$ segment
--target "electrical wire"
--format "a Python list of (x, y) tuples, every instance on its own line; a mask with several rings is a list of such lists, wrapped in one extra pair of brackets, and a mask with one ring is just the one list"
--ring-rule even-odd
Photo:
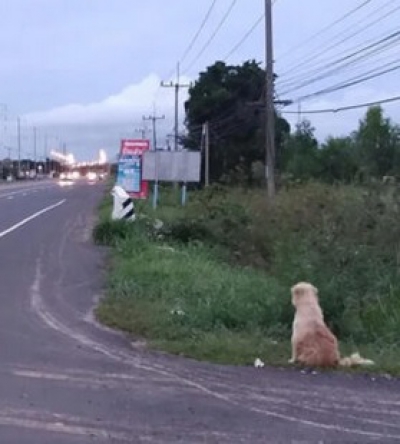
[[(400, 6), (395, 7), (386, 13), (377, 17), (377, 18), (372, 21), (367, 23), (358, 30), (357, 26), (364, 23), (365, 19), (370, 17), (381, 11), (394, 2), (390, 0), (383, 5), (373, 11), (365, 17), (348, 28), (330, 38), (328, 42), (328, 47), (321, 43), (318, 47), (318, 52), (316, 53), (312, 52), (308, 57), (301, 57), (302, 61), (292, 63), (286, 70), (280, 74), (280, 79), (285, 78), (288, 74), (292, 74), (295, 68), (297, 73), (301, 67), (305, 67), (309, 69), (307, 66), (311, 60), (313, 62), (323, 56), (329, 53), (332, 49), (336, 49), (341, 45), (347, 42), (355, 37), (365, 31), (371, 32), (371, 28), (391, 16), (400, 9)], [(351, 34), (346, 34), (348, 30)]]
[(207, 11), (205, 16), (202, 21), (199, 28), (187, 47), (182, 56), (179, 63), (183, 63), (193, 47), (197, 40), (200, 34), (204, 28), (215, 6), (217, 2), (217, 0), (213, 0), (210, 6)]
[(250, 28), (244, 35), (233, 47), (226, 55), (223, 59), (225, 61), (241, 47), (250, 36), (257, 28), (261, 23), (264, 20), (265, 14), (262, 14)]
[(303, 46), (316, 38), (325, 32), (329, 30), (338, 24), (344, 21), (351, 16), (369, 4), (373, 0), (364, 0), (363, 2), (343, 15), (314, 34), (290, 49), (280, 56), (280, 60), (284, 58), (288, 55), (293, 53), (293, 51)]
[(328, 71), (324, 72), (317, 76), (307, 79), (292, 87), (281, 92), (282, 95), (284, 95), (310, 85), (318, 81), (323, 80), (339, 72), (344, 68), (352, 65), (359, 61), (369, 57), (374, 54), (379, 53), (383, 50), (397, 44), (400, 40), (400, 31), (397, 31), (387, 36), (352, 53), (346, 55), (338, 59), (327, 64), (323, 69), (328, 69)]
[[(323, 89), (319, 91), (298, 98), (295, 102), (302, 102), (306, 100), (330, 93), (334, 92), (354, 86), (384, 75), (396, 71), (400, 69), (400, 64), (395, 66), (360, 78), (352, 79), (344, 83), (338, 85)], [(399, 60), (395, 61), (399, 63)], [(389, 63), (393, 64), (394, 62)]]
[(226, 21), (229, 17), (233, 9), (237, 2), (237, 0), (232, 0), (232, 1), (230, 5), (222, 18), (208, 40), (206, 42), (200, 50), (194, 59), (189, 64), (184, 71), (184, 73), (187, 73), (194, 65), (203, 54), (212, 42), (225, 23)]
[[(371, 58), (380, 53), (392, 49), (393, 54), (396, 51), (395, 55), (398, 56), (398, 50), (394, 47), (399, 45), (400, 41), (400, 36), (398, 42), (393, 42), (390, 46), (394, 48), (382, 48), (361, 56), (356, 59), (349, 62), (336, 69), (332, 70), (324, 75), (320, 75), (321, 79), (314, 79), (314, 82), (309, 81), (309, 84), (315, 83), (324, 80), (329, 77), (336, 77), (340, 74), (352, 74), (355, 76), (363, 76), (380, 69), (384, 66), (388, 66), (392, 63), (397, 62), (397, 58), (388, 62), (390, 59), (387, 55), (383, 58), (378, 58), (374, 61), (375, 67), (370, 70), (365, 71), (365, 68), (371, 66)], [(309, 85), (297, 85), (291, 89), (283, 90), (285, 91), (280, 90), (281, 95), (286, 94), (290, 91), (291, 93), (302, 89)]]
[[(232, 48), (222, 60), (226, 61), (229, 57), (237, 51), (245, 42), (256, 29), (261, 24), (265, 17), (265, 13), (263, 13), (246, 32), (243, 36)], [(272, 4), (274, 5), (276, 4), (278, 0), (273, 0)]]
[[(197, 40), (200, 34), (204, 28), (218, 0), (213, 0), (210, 6), (207, 11), (205, 16), (202, 21), (196, 33), (185, 50), (180, 60), (180, 63), (182, 63), (190, 52)], [(168, 74), (165, 78), (170, 78), (174, 73), (176, 68), (173, 68)], [(161, 88), (160, 84), (154, 94), (154, 99), (156, 99)]]
[[(280, 88), (286, 88), (290, 87), (299, 83), (299, 78), (303, 79), (318, 73), (323, 69), (324, 69), (325, 65), (319, 65), (318, 68), (312, 69), (308, 71), (304, 72), (296, 70), (296, 74), (290, 78), (286, 79), (282, 82), (279, 81), (279, 77), (277, 83)], [(356, 70), (363, 66), (365, 62), (370, 63), (367, 57), (357, 63)], [(363, 45), (368, 44), (375, 42), (376, 36), (375, 38), (369, 39), (364, 42)], [(347, 49), (349, 51), (353, 51), (358, 49), (363, 46), (357, 45)], [(347, 65), (345, 71), (354, 70), (353, 65)], [(397, 27), (389, 31), (390, 34), (396, 32), (399, 28)], [(378, 36), (379, 39), (383, 38), (387, 35), (386, 31), (385, 33)], [(388, 49), (383, 47), (382, 51), (376, 51), (379, 52), (384, 52)], [(385, 56), (387, 59), (388, 55)], [(376, 63), (379, 59), (375, 61)]]
[[(336, 113), (351, 110), (368, 107), (376, 105), (380, 105), (393, 102), (400, 101), (400, 95), (375, 101), (365, 102), (360, 104), (350, 105), (336, 108), (332, 108), (309, 110), (301, 110), (301, 114), (315, 114)], [(299, 111), (289, 110), (281, 111), (281, 114), (299, 114)]]

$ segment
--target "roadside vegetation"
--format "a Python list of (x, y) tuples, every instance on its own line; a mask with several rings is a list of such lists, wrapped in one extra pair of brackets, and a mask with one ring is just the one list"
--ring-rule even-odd
[[(111, 246), (112, 259), (106, 296), (98, 308), (97, 315), (102, 322), (147, 340), (149, 346), (170, 352), (223, 363), (252, 364), (256, 357), (274, 365), (286, 365), (290, 354), (290, 337), (293, 312), (290, 301), (290, 286), (301, 280), (308, 280), (319, 288), (321, 302), (327, 323), (338, 337), (343, 355), (357, 350), (378, 364), (373, 370), (400, 374), (400, 189), (397, 183), (400, 176), (400, 128), (385, 115), (381, 107), (370, 107), (356, 131), (345, 137), (329, 138), (321, 144), (314, 136), (314, 129), (309, 121), (300, 122), (294, 130), (276, 113), (278, 193), (273, 205), (268, 202), (263, 181), (264, 139), (262, 132), (263, 110), (246, 105), (258, 100), (265, 76), (263, 70), (253, 61), (238, 67), (217, 62), (203, 73), (190, 89), (186, 109), (186, 125), (188, 132), (182, 143), (193, 150), (202, 144), (201, 124), (208, 121), (210, 129), (210, 186), (190, 191), (188, 204), (181, 208), (176, 190), (169, 186), (161, 190), (159, 209), (151, 210), (149, 202), (137, 202), (137, 213), (143, 217), (132, 223), (110, 221), (111, 199), (107, 197), (100, 211), (100, 220), (93, 233), (97, 243)], [(204, 185), (204, 164), (201, 178)]]
[[(380, 368), (390, 372), (400, 368), (400, 305), (399, 240), (400, 197), (392, 186), (384, 187), (331, 186), (312, 183), (281, 190), (273, 208), (267, 204), (264, 191), (222, 188), (218, 186), (192, 193), (187, 207), (181, 208), (172, 190), (163, 191), (164, 201), (154, 215), (145, 205), (140, 211), (149, 217), (131, 223), (110, 221), (106, 212), (94, 231), (95, 242), (112, 246), (112, 263), (106, 297), (96, 311), (100, 320), (108, 325), (147, 339), (150, 346), (193, 357), (227, 363), (250, 364), (258, 357), (267, 363), (286, 364), (290, 351), (289, 339), (293, 312), (290, 302), (290, 286), (300, 280), (310, 280), (320, 289), (321, 301), (327, 322), (340, 339), (343, 352), (358, 350), (377, 362)], [(154, 216), (165, 222), (161, 229), (154, 228)]]

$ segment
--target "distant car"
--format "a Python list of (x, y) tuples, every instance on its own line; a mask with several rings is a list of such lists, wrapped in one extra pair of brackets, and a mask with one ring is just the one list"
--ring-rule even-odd
[(96, 181), (98, 176), (97, 175), (95, 172), (89, 171), (86, 176), (86, 178), (90, 181)]
[(61, 173), (60, 174), (60, 181), (68, 181), (68, 182), (73, 180), (73, 178), (71, 174), (67, 172), (63, 172)]

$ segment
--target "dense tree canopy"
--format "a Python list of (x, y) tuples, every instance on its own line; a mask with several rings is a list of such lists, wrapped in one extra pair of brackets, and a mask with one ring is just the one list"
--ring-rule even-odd
[[(263, 179), (265, 159), (265, 135), (264, 102), (265, 71), (253, 60), (238, 66), (228, 65), (223, 62), (217, 62), (201, 73), (198, 79), (189, 90), (189, 97), (185, 104), (187, 135), (183, 141), (186, 146), (193, 149), (199, 149), (202, 138), (202, 125), (208, 121), (210, 140), (210, 181), (229, 180), (234, 183), (241, 182), (250, 185), (258, 183)], [(383, 109), (379, 106), (372, 106), (367, 111), (365, 116), (359, 123), (358, 129), (348, 136), (340, 137), (329, 137), (322, 143), (318, 143), (312, 123), (306, 120), (297, 124), (295, 129), (291, 134), (289, 123), (276, 112), (276, 170), (284, 176), (296, 180), (316, 179), (332, 183), (337, 182), (367, 181), (389, 175), (400, 176), (400, 127), (384, 116)]]
[[(227, 65), (223, 62), (217, 62), (201, 73), (199, 78), (189, 90), (189, 98), (185, 104), (186, 120), (188, 135), (185, 141), (186, 146), (198, 149), (200, 141), (202, 125), (208, 121), (210, 132), (210, 177), (212, 181), (219, 181), (223, 179), (236, 177), (240, 173), (243, 180), (250, 184), (254, 181), (254, 163), (265, 161), (264, 124), (264, 115), (263, 96), (265, 80), (265, 71), (254, 61), (250, 61), (238, 66)], [(280, 152), (285, 136), (290, 132), (290, 126), (285, 120), (278, 116), (276, 122), (277, 136), (277, 164), (281, 157)]]
[(314, 129), (309, 121), (305, 120), (297, 124), (295, 132), (286, 140), (283, 155), (283, 170), (291, 176), (302, 179), (308, 179), (319, 174), (320, 166), (318, 149), (319, 150), (317, 139), (314, 136)]
[(378, 106), (369, 109), (365, 117), (360, 123), (359, 128), (354, 137), (358, 155), (357, 159), (362, 173), (369, 177), (381, 177), (385, 175), (394, 173), (395, 171), (399, 172), (399, 165), (395, 165), (398, 161), (400, 148), (399, 127), (391, 122), (390, 119), (384, 117), (382, 108)]
[(378, 106), (373, 106), (367, 110), (365, 117), (359, 123), (359, 128), (348, 137), (328, 137), (324, 143), (319, 144), (314, 135), (314, 129), (309, 121), (304, 121), (297, 125), (295, 132), (289, 135), (285, 144), (285, 152), (283, 170), (292, 178), (301, 180), (314, 178), (331, 183), (336, 182), (368, 181), (372, 179), (380, 179), (384, 176), (393, 175), (400, 176), (400, 128), (385, 117), (382, 108)]

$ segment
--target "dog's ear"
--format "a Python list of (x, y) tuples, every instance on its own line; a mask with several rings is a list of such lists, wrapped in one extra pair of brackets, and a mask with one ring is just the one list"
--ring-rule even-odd
[(299, 296), (303, 293), (303, 289), (297, 284), (291, 287), (291, 292), (292, 296)]
[(308, 289), (309, 285), (306, 283), (302, 282), (298, 282), (298, 283), (293, 286), (292, 285), (291, 291), (292, 295), (297, 296), (302, 296)]
[(295, 285), (291, 288), (292, 302), (292, 303), (295, 307), (297, 305), (297, 301), (302, 298), (306, 291), (304, 287), (301, 283), (299, 283)]

